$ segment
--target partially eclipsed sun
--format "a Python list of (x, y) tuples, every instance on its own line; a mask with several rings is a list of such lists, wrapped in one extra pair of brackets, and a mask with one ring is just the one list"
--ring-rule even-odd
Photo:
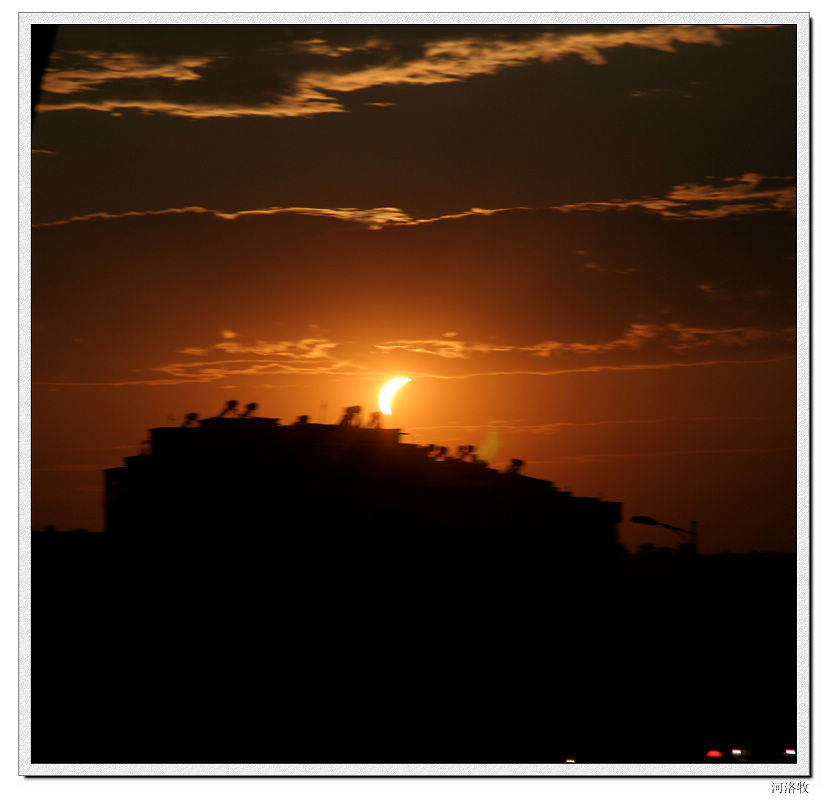
[(393, 397), (396, 391), (404, 384), (410, 382), (411, 379), (406, 377), (399, 377), (390, 380), (383, 386), (379, 394), (379, 406), (380, 410), (383, 415), (391, 415), (392, 411), (391, 406)]

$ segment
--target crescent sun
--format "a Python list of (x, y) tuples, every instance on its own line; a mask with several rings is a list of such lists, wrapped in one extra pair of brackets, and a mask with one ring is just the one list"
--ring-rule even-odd
[(406, 377), (399, 377), (390, 380), (383, 386), (379, 394), (379, 406), (380, 410), (383, 415), (392, 415), (392, 410), (391, 405), (394, 394), (404, 384), (410, 382), (411, 379)]

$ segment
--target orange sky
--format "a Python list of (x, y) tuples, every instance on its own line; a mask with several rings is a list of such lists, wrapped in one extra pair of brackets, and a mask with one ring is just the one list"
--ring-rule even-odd
[[(795, 542), (795, 438), (794, 37), (791, 28), (516, 26), (331, 26), (210, 26), (66, 26), (60, 29), (33, 133), (33, 524), (101, 528), (101, 470), (136, 451), (146, 429), (195, 411), (210, 416), (229, 399), (258, 402), (263, 415), (333, 422), (346, 404), (374, 410), (381, 383), (399, 374), (413, 378), (397, 395), (392, 421), (409, 434), (407, 441), (452, 445), (498, 441), (493, 467), (521, 457), (528, 473), (579, 493), (623, 502), (626, 518), (641, 513), (684, 527), (699, 520), (702, 551), (792, 550)], [(673, 544), (672, 533), (623, 523), (623, 542)]]

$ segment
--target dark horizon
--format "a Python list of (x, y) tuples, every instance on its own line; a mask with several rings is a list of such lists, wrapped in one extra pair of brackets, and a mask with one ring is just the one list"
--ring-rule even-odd
[[(573, 495), (522, 473), (519, 459), (504, 472), (493, 470), (467, 445), (448, 455), (444, 448), (402, 443), (399, 429), (359, 425), (360, 407), (346, 407), (338, 425), (314, 424), (304, 417), (285, 425), (232, 401), (217, 416), (152, 429), (145, 451), (106, 471), (106, 533), (36, 531), (32, 538), (34, 659), (32, 760), (37, 764), (176, 763), (352, 763), (625, 764), (796, 764), (799, 744), (796, 723), (796, 575), (794, 554), (696, 555), (696, 531), (675, 531), (685, 540), (677, 549), (627, 554), (617, 541), (621, 504)], [(777, 647), (767, 653), (766, 630), (774, 629)], [(83, 658), (60, 658), (72, 646)]]

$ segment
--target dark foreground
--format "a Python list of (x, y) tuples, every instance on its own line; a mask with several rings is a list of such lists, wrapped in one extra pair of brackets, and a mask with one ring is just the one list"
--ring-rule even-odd
[(158, 537), (75, 533), (34, 533), (32, 559), (32, 761), (41, 763), (554, 763), (573, 758), (582, 763), (687, 763), (708, 761), (707, 750), (749, 749), (751, 762), (782, 762), (785, 748), (796, 748), (796, 667), (795, 566), (793, 556), (771, 554), (551, 562), (464, 547), (418, 554), (342, 531), (298, 546), (255, 535)]

